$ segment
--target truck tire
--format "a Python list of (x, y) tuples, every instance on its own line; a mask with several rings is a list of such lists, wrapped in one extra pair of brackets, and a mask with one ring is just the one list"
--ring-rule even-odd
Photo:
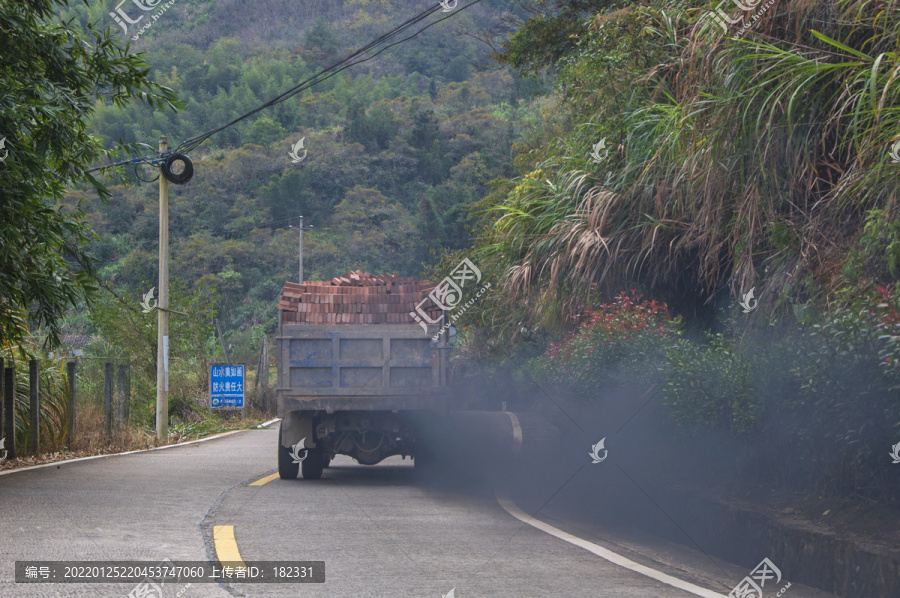
[(308, 455), (301, 463), (303, 479), (320, 479), (322, 476), (324, 467), (323, 464), (323, 460), (321, 451), (316, 449), (309, 449)]
[(293, 463), (293, 458), (291, 454), (291, 450), (282, 446), (282, 433), (279, 429), (278, 448), (278, 459), (279, 475), (281, 479), (297, 479), (300, 468), (300, 463)]

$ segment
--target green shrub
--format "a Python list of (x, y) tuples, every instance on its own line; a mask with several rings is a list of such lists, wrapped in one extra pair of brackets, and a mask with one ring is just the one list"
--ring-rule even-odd
[(539, 379), (569, 388), (587, 396), (595, 396), (599, 388), (612, 389), (629, 383), (647, 387), (660, 381), (665, 361), (665, 348), (674, 344), (680, 321), (670, 316), (665, 305), (654, 301), (647, 301), (633, 291), (618, 295), (613, 302), (585, 310), (579, 327), (562, 340), (551, 344), (545, 353), (536, 359), (533, 364)]
[(707, 344), (698, 345), (682, 340), (669, 349), (664, 399), (679, 426), (688, 431), (704, 430), (728, 435), (743, 442), (722, 447), (732, 458), (741, 459), (762, 477), (787, 486), (827, 488), (842, 494), (857, 492), (876, 498), (900, 496), (900, 486), (884, 472), (885, 449), (900, 439), (900, 369), (900, 312), (896, 308), (898, 295), (887, 286), (871, 290), (854, 289), (845, 293), (853, 299), (820, 318), (819, 322), (742, 343), (724, 334), (709, 335)]
[(836, 308), (823, 322), (804, 331), (797, 345), (796, 357), (792, 372), (799, 386), (798, 396), (778, 406), (778, 416), (794, 422), (791, 432), (797, 436), (807, 460), (825, 475), (830, 483), (854, 489), (863, 478), (876, 480), (869, 488), (878, 487), (887, 482), (883, 477), (881, 465), (884, 449), (895, 443), (900, 423), (900, 396), (898, 389), (898, 315), (887, 288), (882, 288), (884, 301), (879, 302), (879, 295), (869, 294), (845, 307)]
[(708, 335), (709, 344), (704, 347), (682, 339), (667, 352), (667, 381), (664, 391), (664, 402), (669, 405), (677, 422), (687, 428), (701, 427), (711, 429), (724, 429), (739, 435), (751, 432), (760, 418), (760, 407), (756, 401), (752, 383), (753, 375), (753, 366), (750, 360), (741, 355), (731, 341), (720, 334)]
[(876, 275), (884, 276), (889, 273), (892, 279), (900, 278), (900, 220), (890, 218), (886, 209), (869, 211), (864, 228), (864, 233), (860, 240), (860, 245), (866, 256), (866, 261), (874, 263)]

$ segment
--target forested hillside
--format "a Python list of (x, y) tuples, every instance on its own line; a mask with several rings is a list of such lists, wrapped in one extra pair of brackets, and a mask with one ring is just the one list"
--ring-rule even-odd
[[(275, 321), (274, 301), (284, 281), (297, 278), (299, 216), (312, 228), (304, 234), (305, 278), (330, 278), (349, 269), (417, 275), (443, 251), (470, 247), (472, 240), (470, 206), (487, 194), (492, 180), (514, 176), (510, 151), (520, 134), (541, 121), (541, 106), (534, 98), (542, 89), (539, 78), (524, 79), (488, 58), (492, 48), (466, 32), (495, 29), (505, 11), (503, 3), (483, 2), (358, 66), (338, 74), (306, 92), (220, 132), (191, 154), (196, 174), (187, 186), (171, 186), (172, 283), (216, 293), (216, 310), (230, 332), (257, 340)], [(260, 105), (432, 4), (423, 1), (405, 3), (350, 0), (343, 2), (233, 2), (175, 3), (131, 46), (151, 64), (153, 80), (176, 91), (184, 110), (163, 112), (133, 104), (123, 109), (100, 102), (89, 127), (107, 148), (120, 142), (155, 145), (159, 135), (167, 135), (171, 146), (197, 134), (215, 128)], [(80, 202), (97, 236), (91, 249), (100, 261), (102, 278), (120, 295), (134, 302), (157, 281), (158, 193), (153, 169), (129, 167), (108, 182), (113, 198), (104, 204), (93, 191), (72, 191), (68, 200)], [(73, 5), (65, 17), (117, 27), (102, 5)], [(293, 164), (287, 152), (302, 138), (308, 154), (302, 162)]]

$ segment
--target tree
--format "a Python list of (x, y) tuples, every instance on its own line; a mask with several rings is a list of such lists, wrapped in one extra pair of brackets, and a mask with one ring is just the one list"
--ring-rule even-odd
[(433, 109), (429, 108), (425, 110), (418, 110), (412, 114), (413, 125), (410, 134), (409, 142), (411, 146), (420, 149), (430, 148), (434, 140), (439, 140), (440, 138), (438, 121)]
[(460, 55), (452, 59), (447, 66), (446, 75), (449, 80), (455, 82), (461, 82), (466, 80), (470, 77), (471, 71), (470, 60), (467, 56)]
[(373, 272), (412, 271), (419, 243), (412, 216), (400, 203), (392, 203), (378, 190), (356, 186), (347, 192), (343, 200), (335, 208), (331, 224), (341, 237), (340, 246), (344, 248), (348, 266), (352, 269), (365, 269)]
[(578, 38), (584, 31), (584, 21), (590, 14), (630, 4), (621, 0), (555, 0), (549, 3), (539, 2), (531, 9), (532, 16), (503, 43), (503, 50), (494, 54), (494, 58), (502, 63), (509, 64), (523, 74), (533, 75), (546, 68), (555, 66), (561, 58), (572, 53), (576, 46)]
[(249, 128), (245, 140), (249, 143), (265, 146), (275, 142), (283, 140), (287, 135), (287, 133), (281, 124), (268, 117), (260, 117)]
[(391, 141), (397, 133), (400, 127), (400, 122), (395, 116), (388, 102), (381, 102), (371, 107), (367, 113), (363, 102), (358, 100), (351, 103), (348, 109), (347, 128), (347, 139), (364, 144), (368, 150), (379, 150), (387, 148)]
[(336, 55), (341, 48), (341, 43), (337, 36), (324, 18), (319, 17), (311, 28), (306, 31), (304, 35), (304, 39), (306, 47), (317, 54), (323, 64)]
[(67, 187), (84, 182), (94, 187), (104, 200), (110, 195), (102, 183), (86, 171), (94, 163), (114, 157), (119, 152), (102, 148), (100, 140), (87, 132), (87, 121), (97, 101), (122, 106), (136, 98), (160, 109), (179, 107), (173, 91), (150, 81), (148, 64), (114, 39), (111, 27), (103, 31), (87, 25), (84, 34), (75, 20), (54, 24), (55, 13), (68, 7), (68, 0), (7, 0), (0, 5), (0, 134), (6, 149), (0, 149), (0, 275), (0, 343), (21, 344), (32, 328), (46, 329), (50, 346), (58, 343), (59, 321), (66, 309), (92, 297), (97, 273), (85, 248), (93, 233), (84, 221), (80, 202), (71, 208), (59, 204)]

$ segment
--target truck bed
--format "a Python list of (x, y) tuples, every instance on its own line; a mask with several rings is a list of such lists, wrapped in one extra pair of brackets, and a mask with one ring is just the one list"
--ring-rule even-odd
[(442, 391), (446, 388), (447, 364), (447, 345), (430, 340), (439, 328), (430, 325), (427, 333), (418, 324), (344, 325), (284, 324), (277, 340), (279, 349), (278, 394), (279, 411), (296, 409), (349, 410), (395, 410), (440, 408), (443, 401)]

